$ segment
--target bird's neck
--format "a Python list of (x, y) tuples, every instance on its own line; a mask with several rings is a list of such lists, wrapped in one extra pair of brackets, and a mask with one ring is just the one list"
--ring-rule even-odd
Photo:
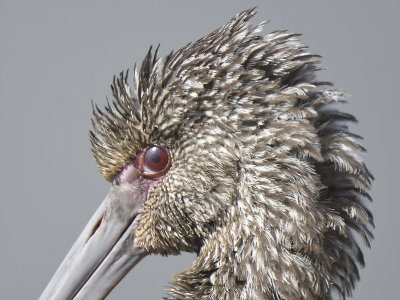
[(228, 222), (225, 226), (220, 228), (215, 232), (206, 240), (194, 262), (183, 272), (174, 276), (172, 283), (174, 285), (171, 291), (171, 299), (258, 299), (253, 296), (258, 294), (260, 299), (268, 299), (267, 295), (273, 295), (273, 290), (271, 285), (268, 281), (268, 276), (265, 276), (268, 271), (264, 268), (267, 250), (263, 242), (258, 240), (257, 232), (243, 232), (241, 227), (236, 220), (235, 222)]
[(284, 237), (282, 231), (278, 224), (283, 224), (276, 218), (277, 224), (269, 223), (270, 228), (266, 228), (264, 221), (260, 216), (256, 206), (243, 202), (231, 211), (225, 225), (220, 227), (205, 241), (192, 265), (182, 272), (173, 277), (170, 299), (268, 299), (329, 299), (329, 279), (319, 271), (319, 264), (312, 260), (306, 253), (293, 249), (292, 241)]

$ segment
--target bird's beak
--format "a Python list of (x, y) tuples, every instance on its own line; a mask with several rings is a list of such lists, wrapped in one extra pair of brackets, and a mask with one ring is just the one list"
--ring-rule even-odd
[(94, 214), (61, 264), (41, 296), (39, 300), (100, 299), (104, 299), (113, 288), (147, 253), (135, 244), (135, 230), (140, 217), (140, 207), (146, 195), (139, 186), (134, 192), (135, 188), (117, 185), (112, 187), (106, 198)]

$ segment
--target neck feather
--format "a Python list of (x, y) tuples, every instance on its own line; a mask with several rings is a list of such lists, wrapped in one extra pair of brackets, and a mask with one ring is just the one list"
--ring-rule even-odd
[(228, 222), (214, 233), (203, 245), (194, 263), (183, 272), (174, 276), (169, 299), (265, 299), (329, 299), (329, 281), (317, 261), (310, 258), (306, 253), (298, 252), (293, 249), (293, 243), (280, 236), (278, 228), (266, 232), (263, 226), (256, 226), (257, 218), (255, 214), (255, 223), (249, 222), (250, 217), (242, 215), (244, 211), (235, 210), (231, 212)]

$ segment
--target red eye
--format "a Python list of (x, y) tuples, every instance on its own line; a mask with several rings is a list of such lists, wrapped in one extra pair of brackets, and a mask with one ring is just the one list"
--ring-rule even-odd
[(153, 178), (158, 177), (164, 174), (168, 171), (170, 164), (170, 159), (169, 154), (167, 149), (159, 146), (154, 145), (148, 147), (145, 151), (142, 157), (141, 162), (141, 167), (140, 165), (141, 172), (144, 177)]

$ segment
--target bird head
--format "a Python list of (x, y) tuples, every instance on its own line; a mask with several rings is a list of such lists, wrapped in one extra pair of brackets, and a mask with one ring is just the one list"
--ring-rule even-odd
[(362, 202), (369, 188), (371, 176), (356, 152), (364, 150), (357, 141), (357, 136), (348, 131), (345, 121), (354, 121), (353, 116), (334, 110), (330, 104), (343, 101), (343, 91), (324, 88), (326, 84), (315, 79), (319, 57), (309, 52), (296, 36), (281, 30), (259, 37), (261, 26), (253, 27), (247, 21), (254, 13), (251, 9), (237, 15), (224, 26), (194, 43), (188, 45), (162, 59), (150, 49), (140, 68), (133, 71), (133, 88), (128, 82), (128, 71), (113, 79), (112, 89), (114, 100), (103, 109), (94, 106), (93, 130), (90, 135), (94, 157), (100, 172), (112, 185), (110, 192), (81, 234), (40, 299), (100, 299), (106, 296), (131, 268), (148, 254), (176, 255), (182, 251), (198, 253), (192, 266), (174, 278), (171, 299), (302, 299), (327, 299), (335, 287), (343, 296), (349, 293), (358, 277), (358, 264), (363, 264), (362, 254), (353, 235), (357, 231), (368, 241), (372, 236), (368, 228), (373, 218)]

